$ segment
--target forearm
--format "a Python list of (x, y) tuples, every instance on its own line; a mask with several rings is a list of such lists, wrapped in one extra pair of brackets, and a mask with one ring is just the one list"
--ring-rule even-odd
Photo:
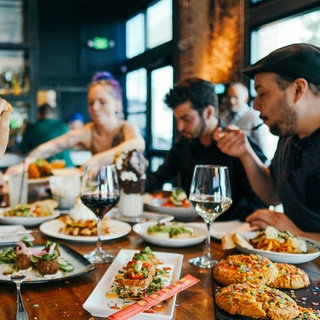
[(37, 158), (42, 158), (46, 159), (67, 149), (71, 147), (70, 139), (70, 135), (66, 134), (51, 140), (47, 142), (40, 145), (29, 153), (29, 154), (24, 161), (28, 164), (34, 162)]
[(296, 234), (297, 235), (301, 237), (303, 237), (315, 240), (319, 242), (320, 242), (320, 233), (308, 232), (301, 231)]
[(143, 139), (143, 138), (138, 137), (136, 138), (125, 141), (122, 143), (112, 148), (102, 152), (96, 154), (88, 161), (93, 162), (95, 162), (101, 165), (106, 164), (111, 164), (114, 162), (114, 158), (116, 154), (135, 149), (142, 152), (145, 150), (145, 143)]
[(247, 175), (249, 181), (252, 188), (262, 201), (268, 205), (274, 205), (279, 203), (280, 201), (276, 191), (275, 185), (270, 172), (269, 168), (266, 167), (256, 155), (251, 148), (247, 153), (243, 154), (240, 158)]

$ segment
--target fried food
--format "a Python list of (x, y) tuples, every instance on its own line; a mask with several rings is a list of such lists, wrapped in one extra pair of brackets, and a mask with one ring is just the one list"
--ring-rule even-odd
[(271, 283), (269, 285), (270, 287), (282, 289), (298, 289), (306, 287), (310, 284), (309, 276), (301, 269), (291, 264), (283, 263), (275, 263), (276, 266), (278, 270), (278, 275), (276, 279)]
[(270, 251), (277, 252), (291, 253), (295, 253), (299, 254), (307, 252), (307, 248), (306, 241), (298, 238), (288, 231), (280, 231), (273, 227), (269, 226), (264, 230), (260, 232), (253, 238), (248, 241), (253, 247), (257, 249)]
[(300, 254), (308, 252), (307, 243), (304, 239), (297, 237), (288, 231), (280, 231), (273, 227), (269, 226), (264, 230), (257, 233), (253, 238), (249, 239), (243, 234), (237, 232), (233, 233), (229, 233), (223, 236), (222, 241), (222, 248), (225, 250), (229, 250), (234, 248), (238, 246), (249, 249), (256, 249), (276, 252), (289, 253), (293, 253)]
[(284, 292), (267, 286), (263, 284), (247, 282), (245, 283), (230, 285), (221, 289), (217, 294), (215, 298), (216, 303), (219, 308), (233, 315), (238, 315), (261, 319), (282, 320), (289, 320), (293, 319), (299, 315), (299, 313), (296, 302)]
[(214, 269), (213, 274), (215, 280), (223, 285), (228, 285), (236, 283), (242, 283), (248, 281), (259, 283), (267, 284), (271, 283), (275, 280), (278, 275), (278, 271), (276, 265), (267, 258), (259, 255), (249, 254), (251, 255), (240, 254), (238, 255), (231, 255), (225, 258), (220, 260), (217, 264)]
[(37, 179), (49, 176), (53, 175), (52, 174), (53, 166), (47, 161), (46, 160), (41, 158), (42, 159), (37, 159), (34, 163), (30, 163), (28, 166), (28, 175), (29, 179)]
[(147, 289), (152, 282), (153, 278), (156, 274), (157, 266), (159, 262), (158, 258), (154, 255), (149, 247), (146, 248), (135, 254), (133, 258), (127, 264), (124, 268), (124, 272), (118, 275), (115, 280), (116, 285), (119, 290), (119, 296), (122, 298), (131, 298), (135, 299), (144, 296)]
[[(59, 218), (64, 224), (64, 226), (58, 231), (61, 233), (74, 236), (97, 236), (97, 220), (77, 220), (73, 219), (70, 215), (66, 215)], [(103, 234), (110, 234), (109, 220), (105, 217), (102, 221), (102, 230)]]

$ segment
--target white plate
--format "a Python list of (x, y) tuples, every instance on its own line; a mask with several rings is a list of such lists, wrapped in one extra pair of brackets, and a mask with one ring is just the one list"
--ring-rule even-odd
[(172, 207), (163, 207), (162, 204), (168, 200), (165, 198), (154, 198), (150, 197), (150, 198), (146, 200), (144, 204), (146, 209), (150, 211), (172, 215), (178, 220), (183, 221), (187, 221), (194, 220), (200, 216), (196, 213), (196, 212), (193, 207), (188, 208)]
[[(75, 236), (69, 235), (59, 232), (60, 229), (64, 227), (64, 223), (58, 219), (48, 221), (40, 225), (40, 231), (45, 234), (59, 239), (69, 240), (73, 241), (90, 242), (96, 242), (98, 237), (94, 236)], [(104, 235), (102, 236), (102, 240), (107, 240), (116, 239), (124, 236), (128, 234), (131, 230), (131, 226), (127, 223), (111, 219), (109, 221), (110, 230), (110, 234)]]
[[(110, 307), (117, 305), (120, 309), (124, 306), (134, 302), (129, 302), (129, 300), (124, 300), (120, 298), (108, 298), (106, 294), (112, 285), (114, 277), (121, 268), (126, 265), (127, 262), (132, 259), (133, 255), (139, 251), (133, 250), (128, 250), (122, 249), (101, 279), (89, 297), (83, 305), (83, 308), (89, 312), (93, 316), (102, 317), (106, 317), (118, 311)], [(172, 267), (173, 271), (171, 281), (173, 282), (179, 279), (183, 259), (183, 255), (170, 253), (154, 252), (155, 256), (164, 264), (160, 264), (161, 268), (166, 267)], [(131, 318), (132, 320), (149, 319), (157, 320), (172, 319), (175, 305), (176, 294), (170, 301), (165, 311), (151, 314), (149, 313), (141, 313)]]
[(26, 230), (23, 225), (11, 225), (9, 226), (0, 226), (0, 245), (5, 245), (17, 243), (22, 237), (26, 237), (29, 241), (33, 241), (34, 237), (29, 233), (27, 232), (30, 230)]
[(34, 179), (28, 179), (28, 184), (32, 185), (33, 184), (39, 184), (48, 183), (49, 181), (49, 176), (47, 177), (40, 178)]
[[(310, 239), (302, 238), (307, 241), (307, 247), (311, 247), (316, 249), (316, 252), (301, 254), (294, 254), (279, 252), (275, 252), (257, 249), (253, 248), (253, 249), (244, 248), (244, 247), (237, 246), (237, 249), (242, 252), (248, 254), (252, 253), (264, 256), (275, 262), (279, 262), (288, 263), (298, 264), (308, 262), (314, 260), (320, 256), (320, 243)], [(250, 239), (257, 235), (258, 232), (247, 232), (242, 234), (245, 238)]]
[(70, 167), (66, 167), (68, 168), (54, 169), (52, 170), (52, 174), (56, 176), (64, 176), (62, 177), (71, 176), (80, 176), (82, 175), (82, 171), (78, 168)]
[(164, 238), (153, 236), (148, 235), (147, 230), (149, 226), (155, 225), (155, 222), (144, 222), (146, 223), (141, 223), (133, 225), (133, 230), (146, 241), (153, 244), (160, 246), (169, 247), (185, 247), (195, 245), (200, 243), (204, 241), (206, 237), (206, 228), (204, 223), (181, 223), (182, 226), (193, 228), (195, 233), (193, 238), (180, 239), (178, 238)]
[[(68, 167), (66, 168), (58, 169), (54, 169), (52, 170), (52, 174), (56, 176), (62, 176), (66, 177), (67, 176), (72, 176), (76, 175), (80, 176), (82, 175), (82, 171), (78, 168)], [(48, 177), (44, 177), (35, 179), (28, 179), (28, 183), (32, 185), (33, 184), (39, 184), (48, 183), (49, 181), (50, 176), (46, 176)]]
[(239, 220), (232, 220), (230, 221), (223, 221), (213, 222), (210, 229), (210, 233), (213, 238), (220, 239), (226, 234), (228, 233), (241, 232), (248, 232), (252, 230), (249, 223), (245, 223)]
[(16, 225), (16, 224), (20, 225), (29, 226), (36, 226), (48, 220), (57, 218), (60, 214), (61, 213), (57, 211), (53, 211), (51, 215), (44, 217), (5, 217), (3, 216), (3, 212), (11, 208), (0, 209), (0, 222), (4, 224)]
[(165, 214), (161, 214), (152, 212), (144, 211), (142, 215), (139, 217), (126, 217), (121, 215), (118, 209), (119, 208), (115, 208), (109, 212), (108, 215), (111, 218), (118, 220), (124, 221), (130, 223), (139, 223), (151, 221), (158, 221), (159, 219), (168, 218), (168, 219), (172, 217), (172, 221), (174, 218), (174, 216)]
[[(94, 270), (94, 266), (88, 262), (88, 260), (78, 253), (70, 248), (59, 243), (59, 249), (61, 257), (65, 259), (74, 266), (74, 270), (71, 272), (65, 272), (59, 271), (55, 274), (42, 276), (39, 272), (30, 269), (24, 270), (19, 270), (18, 272), (14, 272), (14, 275), (25, 275), (26, 277), (23, 283), (42, 283), (52, 281), (66, 280), (66, 279), (82, 275)], [(11, 264), (0, 264), (0, 281), (5, 282), (11, 282), (10, 277), (12, 275), (4, 275), (3, 273)], [(45, 245), (39, 246), (34, 246), (35, 249), (43, 249)], [(0, 250), (3, 250), (11, 247), (5, 247)]]

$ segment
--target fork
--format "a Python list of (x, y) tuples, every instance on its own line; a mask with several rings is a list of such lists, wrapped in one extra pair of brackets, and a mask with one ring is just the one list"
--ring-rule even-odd
[(20, 287), (21, 287), (21, 283), (24, 281), (25, 277), (25, 275), (18, 275), (14, 276), (11, 276), (11, 280), (16, 284), (17, 296), (17, 305), (16, 320), (29, 320), (28, 315), (25, 309), (25, 308), (22, 297)]

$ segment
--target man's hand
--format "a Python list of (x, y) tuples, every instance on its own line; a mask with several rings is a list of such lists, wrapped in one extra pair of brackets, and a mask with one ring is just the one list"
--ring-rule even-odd
[(251, 147), (248, 141), (244, 132), (239, 129), (235, 127), (228, 126), (223, 132), (222, 128), (217, 128), (214, 132), (213, 137), (217, 142), (218, 148), (224, 153), (236, 157), (240, 157), (247, 153)]

